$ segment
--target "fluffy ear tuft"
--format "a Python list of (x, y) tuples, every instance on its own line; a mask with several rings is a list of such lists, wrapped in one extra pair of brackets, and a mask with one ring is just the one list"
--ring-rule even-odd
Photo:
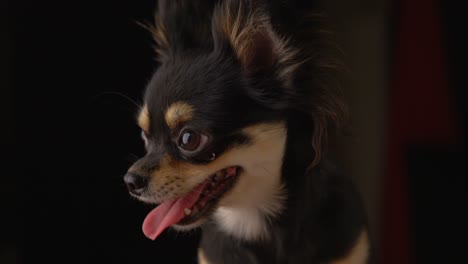
[(156, 53), (157, 58), (159, 61), (163, 61), (167, 59), (169, 57), (168, 53), (169, 49), (170, 48), (166, 29), (163, 22), (160, 16), (156, 16), (155, 19), (154, 25), (144, 25), (145, 28), (149, 30), (155, 43), (156, 44), (154, 48)]
[(154, 40), (157, 59), (161, 62), (165, 61), (175, 54), (180, 54), (192, 50), (200, 51), (201, 50), (212, 50), (211, 30), (210, 29), (212, 12), (214, 7), (218, 0), (206, 0), (202, 1), (182, 0), (159, 0), (153, 24), (140, 24), (150, 32)]
[(227, 43), (231, 48), (239, 61), (247, 72), (252, 74), (266, 70), (274, 70), (280, 79), (285, 81), (293, 79), (291, 75), (299, 65), (296, 56), (297, 53), (292, 48), (288, 48), (287, 41), (279, 37), (272, 27), (270, 21), (270, 17), (264, 8), (253, 3), (256, 1), (240, 0), (228, 0), (215, 8), (212, 21), (212, 27), (215, 44), (215, 48), (223, 48)]

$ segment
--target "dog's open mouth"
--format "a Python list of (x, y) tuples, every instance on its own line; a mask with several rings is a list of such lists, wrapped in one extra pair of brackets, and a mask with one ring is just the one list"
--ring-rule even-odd
[(156, 239), (165, 229), (174, 224), (181, 225), (188, 225), (194, 223), (210, 212), (214, 207), (221, 196), (231, 189), (239, 173), (240, 168), (236, 166), (232, 166), (219, 171), (200, 184), (190, 192), (184, 196), (174, 200), (170, 200), (163, 203), (158, 206), (149, 213), (145, 219), (143, 225), (143, 231), (146, 236), (151, 239)]

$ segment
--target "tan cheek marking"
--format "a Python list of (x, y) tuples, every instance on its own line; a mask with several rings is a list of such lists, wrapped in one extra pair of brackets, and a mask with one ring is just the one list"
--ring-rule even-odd
[(165, 155), (162, 159), (160, 163), (159, 169), (153, 172), (153, 177), (161, 179), (166, 179), (171, 178), (184, 179), (196, 177), (206, 177), (220, 169), (219, 166), (219, 161), (212, 162), (208, 164), (204, 165), (197, 165), (173, 159), (170, 155)]
[(174, 103), (168, 108), (166, 112), (165, 117), (166, 122), (171, 129), (175, 129), (180, 123), (190, 121), (193, 117), (193, 111), (194, 111), (193, 107), (186, 103), (182, 102), (178, 102)]
[(151, 173), (151, 184), (155, 190), (158, 190), (172, 196), (182, 195), (192, 190), (194, 186), (191, 182), (196, 179), (203, 179), (209, 175), (208, 172), (212, 168), (209, 166), (199, 165), (195, 165), (177, 160), (167, 154), (160, 160), (159, 168)]
[(150, 122), (148, 110), (146, 104), (141, 110), (138, 117), (138, 124), (144, 132), (148, 134), (149, 132)]
[(192, 190), (196, 184), (198, 184), (214, 173), (227, 165), (230, 157), (229, 153), (228, 155), (224, 155), (214, 161), (204, 165), (197, 165), (177, 160), (173, 158), (169, 155), (165, 155), (160, 162), (159, 168), (151, 173), (150, 185), (151, 185), (153, 189), (160, 193), (160, 195), (174, 197), (186, 194)]
[(200, 247), (198, 250), (198, 258), (199, 264), (210, 264), (210, 262), (208, 262), (204, 254), (202, 249)]
[[(233, 156), (239, 155), (239, 151), (244, 147), (239, 148), (233, 148), (224, 153), (213, 161), (206, 164), (192, 164), (188, 162), (179, 161), (172, 158), (171, 156), (167, 155), (160, 161), (160, 169), (153, 173), (159, 178), (163, 178), (177, 176), (181, 178), (192, 179), (202, 177), (206, 177), (227, 166), (232, 165)], [(242, 131), (251, 137), (251, 138), (256, 140), (257, 151), (266, 153), (270, 146), (268, 139), (271, 133), (277, 133), (284, 130), (284, 124), (280, 123), (276, 123), (274, 124), (263, 124), (246, 128)]]
[(183, 175), (180, 173), (181, 165), (178, 161), (174, 160), (170, 155), (166, 154), (161, 160), (159, 165), (159, 169), (152, 172), (151, 181), (158, 186), (155, 187), (159, 187), (165, 186), (176, 181), (180, 180)]
[(345, 258), (335, 261), (331, 262), (331, 264), (365, 264), (367, 260), (368, 256), (369, 245), (368, 242), (368, 236), (366, 230), (362, 231), (355, 245), (350, 252)]
[(171, 156), (166, 154), (163, 158), (160, 163), (160, 169), (154, 172), (163, 177), (165, 176), (168, 177), (177, 177), (180, 173), (181, 168), (184, 164), (178, 161), (173, 159)]

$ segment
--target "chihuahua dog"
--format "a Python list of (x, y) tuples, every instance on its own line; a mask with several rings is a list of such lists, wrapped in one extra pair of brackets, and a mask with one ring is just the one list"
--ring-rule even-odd
[(159, 64), (146, 89), (138, 120), (147, 153), (129, 168), (124, 180), (131, 195), (144, 202), (156, 205), (143, 221), (143, 233), (154, 241), (168, 226), (183, 231), (203, 227), (201, 242), (198, 253), (200, 263), (333, 263), (360, 264), (369, 262), (369, 242), (366, 215), (360, 196), (349, 179), (340, 175), (327, 159), (325, 150), (328, 136), (339, 129), (346, 112), (338, 88), (339, 63), (330, 51), (334, 49), (321, 29), (316, 16), (310, 14), (309, 6), (293, 1), (224, 0), (220, 1), (160, 0), (154, 25), (150, 28), (156, 44), (156, 51)]

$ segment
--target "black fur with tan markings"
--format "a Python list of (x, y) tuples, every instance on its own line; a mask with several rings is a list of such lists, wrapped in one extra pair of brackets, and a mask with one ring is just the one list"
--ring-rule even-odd
[[(166, 154), (177, 160), (194, 164), (209, 163), (212, 152), (221, 155), (231, 148), (250, 142), (241, 132), (242, 128), (261, 123), (286, 122), (287, 138), (281, 178), (287, 193), (285, 208), (277, 218), (265, 218), (269, 235), (269, 239), (247, 240), (235, 238), (223, 232), (213, 220), (204, 225), (201, 246), (207, 260), (211, 263), (328, 263), (345, 258), (351, 251), (361, 233), (367, 229), (366, 214), (359, 196), (350, 180), (343, 176), (324, 158), (328, 135), (338, 129), (345, 113), (340, 93), (338, 92), (340, 64), (328, 50), (329, 43), (318, 34), (320, 25), (310, 11), (310, 5), (302, 5), (295, 1), (255, 1), (228, 0), (224, 1), (210, 1), (201, 5), (188, 1), (161, 1), (155, 38), (159, 45), (157, 52), (161, 64), (148, 85), (144, 100), (149, 116), (148, 154), (136, 163), (149, 173)], [(181, 128), (189, 128), (207, 135), (209, 139), (208, 146), (201, 152), (189, 157), (182, 155), (177, 146), (177, 137)], [(169, 127), (164, 118), (165, 113), (170, 106), (181, 101), (193, 109), (192, 118), (175, 131)], [(230, 27), (238, 22), (241, 31), (250, 26), (247, 36)], [(214, 16), (211, 23), (207, 23), (207, 15)], [(239, 41), (249, 41), (248, 45), (239, 45)], [(198, 17), (192, 14), (205, 14)], [(264, 19), (257, 23), (255, 19)]]

